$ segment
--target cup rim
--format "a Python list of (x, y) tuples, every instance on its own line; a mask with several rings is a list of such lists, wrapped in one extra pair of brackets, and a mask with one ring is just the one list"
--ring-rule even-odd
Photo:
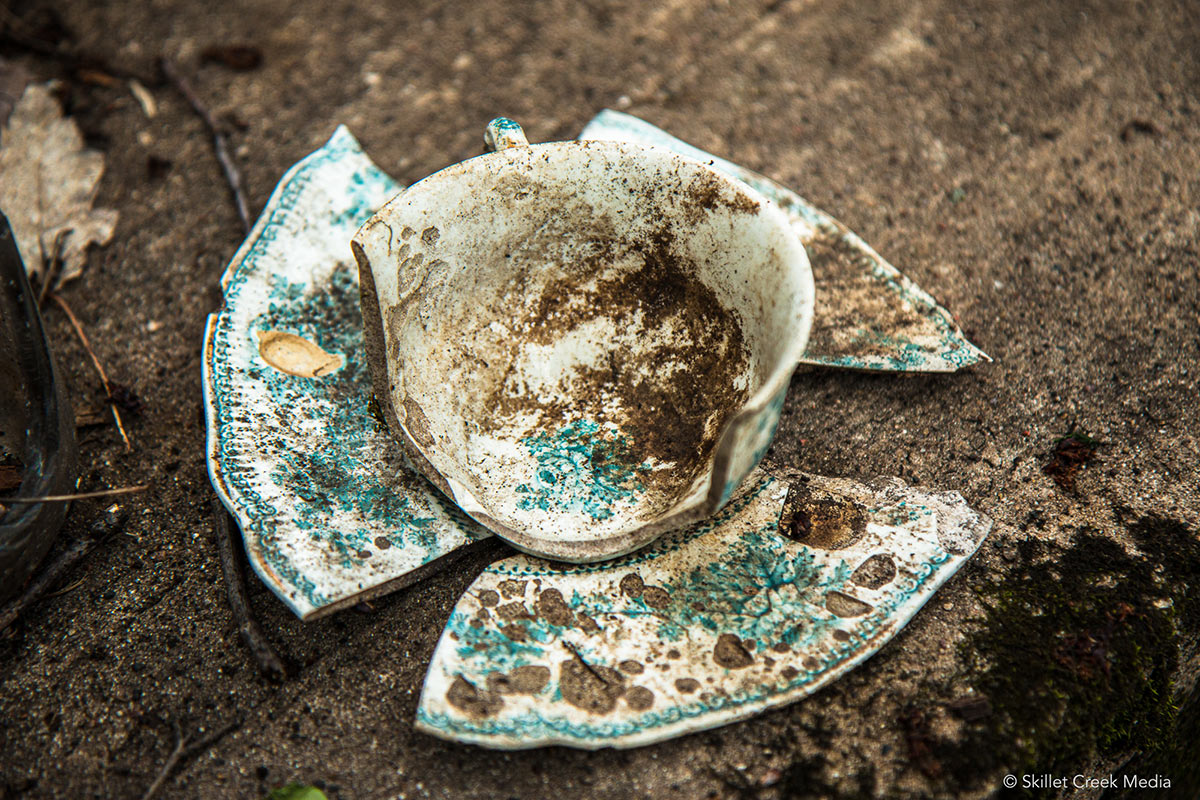
[[(757, 189), (716, 169), (712, 163), (644, 144), (609, 140), (568, 140), (524, 144), (478, 155), (447, 166), (406, 187), (375, 213), (355, 234), (354, 243), (360, 247), (374, 221), (411, 194), (480, 169), (502, 170), (504, 163), (562, 152), (599, 151), (615, 152), (623, 160), (655, 159), (668, 164), (684, 164), (704, 171), (726, 187), (758, 203), (758, 214), (765, 215), (769, 228), (779, 231), (794, 247), (780, 258), (799, 282), (802, 294), (796, 328), (788, 332), (788, 342), (759, 386), (737, 408), (723, 426), (708, 462), (708, 491), (690, 500), (683, 498), (657, 518), (639, 526), (620, 530), (601, 538), (561, 539), (536, 538), (512, 529), (489, 516), (488, 527), (520, 549), (539, 556), (579, 562), (615, 558), (644, 546), (666, 531), (681, 527), (711, 514), (730, 499), (725, 493), (739, 432), (749, 419), (757, 417), (780, 391), (785, 391), (807, 345), (815, 308), (815, 287), (808, 253), (783, 210)], [(409, 445), (424, 455), (403, 424), (399, 424)], [(427, 457), (420, 459), (441, 476)], [(476, 498), (470, 497), (474, 506), (485, 507)], [(617, 544), (617, 550), (603, 546)]]

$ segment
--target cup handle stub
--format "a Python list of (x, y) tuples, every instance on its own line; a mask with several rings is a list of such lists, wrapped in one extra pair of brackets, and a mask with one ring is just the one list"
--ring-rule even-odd
[(529, 146), (529, 142), (521, 126), (516, 122), (508, 118), (498, 117), (489, 122), (485, 129), (484, 139), (487, 152), (495, 152), (512, 148)]

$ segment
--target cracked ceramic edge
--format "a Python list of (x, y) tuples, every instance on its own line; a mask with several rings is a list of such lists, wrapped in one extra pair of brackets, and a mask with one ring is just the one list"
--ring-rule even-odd
[[(208, 462), (213, 487), (241, 526), (251, 564), (266, 584), (300, 617), (308, 619), (405, 585), (427, 573), (436, 561), (490, 536), (410, 468), (382, 423), (369, 410), (370, 388), (359, 307), (358, 275), (348, 243), (359, 225), (401, 187), (372, 163), (345, 127), (339, 127), (327, 144), (288, 170), (221, 280), (226, 307), (208, 318), (203, 356)], [(342, 359), (323, 378), (298, 377), (271, 366), (261, 355), (259, 335), (270, 330), (295, 335)]]
[(817, 289), (817, 307), (807, 350), (801, 363), (862, 370), (916, 372), (950, 372), (991, 358), (967, 340), (950, 315), (932, 297), (885, 260), (848, 228), (798, 195), (770, 179), (694, 147), (634, 116), (605, 109), (589, 122), (578, 138), (628, 141), (662, 148), (705, 162), (756, 189), (786, 211), (809, 253)]
[[(958, 493), (927, 493), (893, 479), (866, 484), (796, 473), (783, 480), (758, 471), (729, 506), (710, 521), (666, 536), (639, 553), (599, 565), (568, 567), (522, 555), (490, 565), (460, 599), (434, 652), (417, 713), (417, 729), (443, 738), (510, 750), (556, 744), (586, 749), (639, 746), (726, 724), (808, 696), (877, 652), (970, 557), (991, 529), (991, 520), (971, 510)], [(801, 542), (780, 534), (799, 518), (807, 537)]]

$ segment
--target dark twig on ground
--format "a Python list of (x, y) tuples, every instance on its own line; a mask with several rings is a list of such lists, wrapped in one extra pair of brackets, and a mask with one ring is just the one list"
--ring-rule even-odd
[(213, 138), (214, 150), (223, 172), (232, 192), (236, 207), (245, 232), (249, 232), (251, 225), (247, 204), (242, 187), (240, 174), (228, 150), (227, 137), (223, 128), (200, 99), (188, 81), (169, 58), (163, 57), (160, 62), (164, 74), (184, 97), (209, 130)]
[(208, 735), (193, 742), (190, 738), (183, 735), (177, 722), (172, 723), (175, 735), (175, 747), (152, 784), (148, 788), (140, 800), (151, 800), (164, 785), (172, 773), (184, 759), (194, 757), (202, 753), (230, 732), (240, 726), (241, 720), (235, 720), (217, 729)]
[(219, 500), (213, 499), (214, 519), (214, 535), (224, 577), (230, 607), (241, 636), (252, 653), (261, 671), (269, 677), (280, 679), (288, 677), (285, 665), (253, 618), (246, 593), (241, 561), (237, 557), (233, 538), (231, 517)]
[(80, 322), (68, 304), (56, 293), (52, 291), (49, 296), (66, 314), (83, 346), (90, 357), (96, 370), (100, 377), (116, 424), (124, 443), (127, 452), (132, 452), (132, 446), (123, 424), (111, 386), (105, 370), (91, 346)]
[(44, 265), (44, 271), (42, 282), (37, 301), (39, 308), (43, 305), (50, 288), (61, 269), (63, 247), (67, 237), (71, 232), (70, 228), (61, 231), (55, 236), (52, 252), (49, 257), (43, 257)]
[(4, 630), (19, 618), (22, 613), (47, 594), (48, 590), (84, 556), (88, 554), (95, 546), (124, 526), (127, 516), (124, 509), (102, 511), (101, 516), (91, 526), (86, 536), (75, 540), (39, 573), (32, 580), (22, 595), (0, 610), (0, 631)]

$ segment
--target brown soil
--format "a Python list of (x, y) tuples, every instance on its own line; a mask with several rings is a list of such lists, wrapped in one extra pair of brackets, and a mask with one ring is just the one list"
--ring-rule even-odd
[[(184, 3), (13, 0), (5, 8), (37, 31), (68, 30), (67, 47), (139, 76), (158, 101), (158, 116), (147, 117), (122, 80), (100, 84), (63, 59), (0, 44), (38, 79), (61, 78), (67, 106), (108, 162), (97, 201), (122, 213), (113, 244), (91, 254), (85, 276), (63, 290), (111, 377), (137, 390), (146, 410), (130, 424), (131, 454), (110, 425), (80, 430), (80, 461), (86, 487), (150, 483), (153, 491), (129, 500), (130, 526), (100, 547), (0, 643), (0, 798), (140, 798), (176, 746), (171, 723), (196, 736), (236, 721), (236, 730), (178, 765), (159, 798), (258, 798), (289, 781), (319, 782), (331, 798), (627, 798), (992, 797), (1016, 766), (993, 755), (1013, 750), (1012, 715), (1041, 713), (990, 695), (994, 713), (970, 722), (946, 706), (994, 684), (973, 679), (974, 637), (994, 624), (981, 584), (1019, 585), (1029, 546), (1054, 551), (1088, 529), (1086, 552), (1131, 551), (1148, 572), (1171, 558), (1134, 543), (1113, 508), (1134, 520), (1150, 512), (1195, 538), (1200, 527), (1200, 442), (1195, 421), (1200, 377), (1200, 47), (1195, 3), (1091, 0), (1000, 4), (978, 0), (833, 0), (829, 2), (509, 3), (419, 0), (398, 6), (318, 0)], [(629, 752), (496, 752), (442, 742), (412, 729), (424, 672), (449, 611), (483, 564), (468, 562), (365, 607), (304, 625), (251, 577), (250, 596), (262, 624), (294, 667), (285, 684), (261, 679), (230, 618), (214, 549), (201, 408), (200, 345), (206, 316), (222, 303), (217, 279), (244, 237), (206, 132), (184, 101), (155, 76), (158, 55), (172, 55), (220, 119), (232, 119), (231, 147), (256, 214), (285, 170), (346, 122), (381, 166), (406, 183), (480, 152), (484, 124), (499, 113), (517, 118), (533, 141), (573, 137), (599, 108), (620, 107), (794, 188), (845, 223), (946, 306), (995, 362), (958, 375), (903, 378), (807, 370), (795, 376), (769, 460), (813, 473), (868, 479), (879, 474), (960, 492), (998, 525), (974, 559), (881, 652), (811, 698), (740, 723)], [(1200, 785), (1183, 783), (1196, 751), (1129, 752), (1119, 737), (1070, 753), (1061, 774), (1130, 774), (1152, 764), (1178, 779), (1169, 793), (1195, 797)], [(45, 321), (76, 409), (100, 405), (104, 393), (67, 320), (52, 307)], [(1073, 494), (1041, 472), (1049, 448), (1073, 423), (1105, 443), (1102, 460), (1078, 471)], [(1197, 631), (1178, 629), (1160, 671), (1183, 720), (1200, 712), (1193, 698), (1200, 665)], [(1056, 642), (1017, 633), (1007, 656), (1015, 698), (1034, 676), (1058, 670)], [(1073, 724), (1105, 686), (1103, 675), (1073, 684), (1047, 731)], [(263, 62), (248, 72), (200, 61), (207, 46), (253, 43)], [(81, 535), (103, 506), (85, 501), (73, 506), (62, 541)], [(1044, 731), (1020, 740), (1030, 770), (1052, 757)], [(1139, 731), (1164, 708), (1165, 696), (1133, 708), (1126, 730)]]

